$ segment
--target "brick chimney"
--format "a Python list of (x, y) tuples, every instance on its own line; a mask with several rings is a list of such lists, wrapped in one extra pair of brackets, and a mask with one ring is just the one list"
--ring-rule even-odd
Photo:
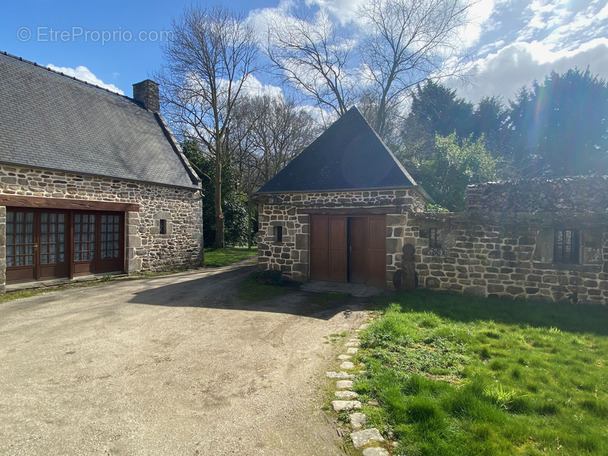
[(145, 108), (153, 112), (159, 112), (160, 108), (159, 97), (159, 87), (157, 83), (149, 79), (147, 79), (139, 83), (133, 84), (133, 99), (143, 104)]

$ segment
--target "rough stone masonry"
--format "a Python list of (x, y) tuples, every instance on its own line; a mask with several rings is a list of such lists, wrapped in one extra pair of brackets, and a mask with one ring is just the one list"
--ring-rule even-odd
[[(29, 168), (0, 165), (0, 195), (6, 195), (122, 203), (134, 203), (140, 206), (139, 212), (127, 212), (125, 217), (126, 231), (125, 241), (126, 251), (125, 257), (126, 263), (125, 271), (129, 273), (166, 270), (200, 265), (202, 258), (202, 200), (197, 190), (116, 179)], [(0, 271), (6, 271), (6, 253), (5, 242), (1, 242), (0, 255)], [(6, 208), (0, 214), (0, 237), (5, 240)], [(165, 235), (159, 232), (159, 218), (167, 221)]]
[(481, 184), (469, 187), (467, 193), (467, 210), (462, 213), (409, 213), (406, 220), (404, 243), (415, 246), (415, 263), (420, 285), (427, 288), (449, 290), (482, 296), (501, 296), (559, 301), (568, 300), (575, 303), (606, 303), (608, 296), (608, 181), (605, 176), (544, 179), (538, 179), (519, 182)]

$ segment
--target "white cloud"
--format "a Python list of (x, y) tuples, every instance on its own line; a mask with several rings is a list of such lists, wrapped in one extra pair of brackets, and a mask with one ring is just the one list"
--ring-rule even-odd
[(605, 37), (608, 30), (608, 9), (601, 1), (589, 2), (577, 2), (561, 0), (557, 2), (553, 0), (534, 0), (524, 12), (527, 22), (518, 33), (517, 40), (529, 42), (536, 40), (541, 41), (553, 50), (557, 50), (566, 48), (573, 49), (594, 38)]
[(575, 49), (552, 50), (549, 45), (536, 41), (530, 43), (522, 42), (512, 43), (504, 47), (497, 52), (475, 61), (475, 73), (468, 86), (464, 87), (455, 80), (447, 84), (459, 90), (459, 94), (475, 102), (485, 96), (503, 96), (504, 100), (512, 99), (518, 90), (524, 85), (529, 86), (535, 80), (541, 81), (552, 71), (562, 73), (573, 67), (585, 69), (588, 65), (592, 74), (598, 74), (604, 78), (608, 78), (608, 38), (597, 38), (581, 45)]
[(254, 76), (250, 75), (245, 81), (242, 88), (243, 93), (248, 96), (263, 96), (267, 95), (274, 98), (274, 97), (281, 98), (283, 97), (283, 93), (282, 88), (271, 84), (264, 84), (260, 81)]
[(328, 13), (336, 19), (343, 25), (356, 20), (357, 16), (357, 11), (361, 5), (365, 3), (365, 0), (306, 0), (306, 5), (310, 6), (313, 5), (318, 6), (320, 10)]
[(271, 27), (280, 27), (287, 30), (294, 25), (297, 20), (290, 16), (289, 12), (293, 6), (293, 2), (289, 1), (281, 1), (276, 8), (267, 8), (251, 10), (248, 15), (247, 20), (254, 29), (257, 40), (259, 44), (263, 45), (266, 41), (268, 37), (268, 32)]
[[(608, 6), (604, 0), (533, 0), (529, 2), (522, 0), (483, 0), (493, 7), (492, 14), (480, 17), (481, 30), (477, 42), (477, 59), (474, 63), (473, 75), (466, 79), (466, 83), (455, 80), (445, 81), (448, 86), (459, 89), (459, 94), (475, 102), (484, 96), (502, 96), (505, 101), (512, 98), (522, 86), (530, 86), (534, 80), (542, 81), (552, 70), (561, 73), (575, 67), (582, 69), (589, 67), (592, 73), (608, 79)], [(475, 25), (470, 36), (475, 36)]]
[(494, 10), (495, 4), (495, 0), (477, 0), (470, 4), (469, 11), (469, 18), (470, 22), (466, 25), (461, 35), (462, 40), (466, 46), (472, 46), (476, 44), (480, 38), (483, 30), (487, 30), (486, 26)]
[(330, 125), (337, 120), (337, 114), (333, 111), (327, 111), (322, 109), (322, 108), (310, 105), (300, 105), (299, 109), (311, 116), (311, 117), (317, 124), (326, 128)]
[(86, 82), (109, 90), (115, 92), (124, 96), (124, 92), (114, 85), (105, 83), (91, 72), (88, 68), (83, 66), (79, 66), (75, 68), (65, 67), (60, 67), (49, 63), (47, 67), (53, 70)]

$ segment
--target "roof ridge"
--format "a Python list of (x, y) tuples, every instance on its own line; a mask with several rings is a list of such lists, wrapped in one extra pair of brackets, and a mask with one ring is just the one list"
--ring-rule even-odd
[(0, 51), (0, 54), (13, 59), (35, 67), (58, 75), (85, 85), (89, 87), (95, 88), (116, 96), (121, 97), (134, 102), (139, 106), (141, 105), (135, 100), (133, 98), (126, 95), (117, 93), (112, 91), (108, 89), (63, 73), (46, 66), (39, 64), (36, 62), (17, 56), (6, 51)]

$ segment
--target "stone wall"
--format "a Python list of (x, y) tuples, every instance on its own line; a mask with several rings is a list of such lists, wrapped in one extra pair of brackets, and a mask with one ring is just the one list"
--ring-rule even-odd
[[(307, 280), (309, 275), (309, 214), (360, 215), (365, 212), (386, 214), (387, 288), (400, 288), (406, 276), (411, 287), (415, 268), (419, 286), (433, 289), (448, 290), (476, 295), (591, 303), (607, 303), (608, 296), (608, 181), (606, 177), (585, 177), (527, 181), (512, 183), (489, 183), (469, 187), (467, 191), (467, 211), (460, 213), (424, 213), (425, 201), (414, 189), (396, 191), (303, 193), (263, 195), (260, 202), (259, 263), (261, 270), (274, 269), (295, 280)], [(558, 262), (554, 257), (555, 232), (564, 230), (578, 233), (579, 242), (576, 247), (578, 254), (575, 263)], [(413, 256), (404, 263), (403, 249), (412, 246)], [(283, 230), (282, 242), (276, 241), (276, 229), (279, 225)]]
[[(467, 194), (467, 213), (406, 213), (403, 243), (415, 246), (415, 262), (420, 286), (432, 289), (450, 290), (481, 296), (492, 296), (592, 303), (606, 303), (608, 298), (608, 218), (607, 207), (608, 187), (604, 178), (591, 177), (570, 179), (535, 180), (521, 184), (503, 183), (486, 184), (470, 187)], [(554, 262), (554, 238), (556, 230), (577, 230), (580, 239), (577, 264)], [(400, 267), (401, 255), (395, 256)]]
[(520, 212), (549, 212), (554, 213), (574, 212), (579, 213), (603, 211), (608, 207), (608, 176), (579, 176), (570, 178), (540, 179), (533, 179), (510, 182), (487, 183), (469, 186), (466, 193), (466, 206), (468, 211), (485, 211), (505, 213)]
[[(401, 223), (403, 213), (423, 210), (427, 201), (414, 189), (396, 190), (296, 193), (269, 195), (260, 195), (259, 212), (258, 253), (260, 270), (279, 270), (287, 277), (293, 280), (304, 281), (309, 278), (309, 213), (314, 212), (323, 212), (350, 215), (368, 210), (387, 214), (387, 229), (391, 234), (387, 239), (387, 253), (401, 242), (401, 238), (392, 236), (403, 229)], [(394, 253), (388, 253), (387, 258), (388, 283), (392, 285), (392, 273), (398, 269)], [(276, 242), (276, 227), (282, 227), (282, 242)]]
[[(129, 273), (149, 271), (159, 271), (200, 265), (202, 261), (202, 200), (197, 190), (115, 179), (28, 168), (0, 165), (0, 194), (7, 195), (62, 199), (84, 200), (117, 203), (131, 203), (138, 204), (140, 208), (139, 212), (127, 212), (125, 221), (126, 243), (126, 269)], [(167, 234), (159, 234), (159, 219), (166, 217), (167, 222)]]

